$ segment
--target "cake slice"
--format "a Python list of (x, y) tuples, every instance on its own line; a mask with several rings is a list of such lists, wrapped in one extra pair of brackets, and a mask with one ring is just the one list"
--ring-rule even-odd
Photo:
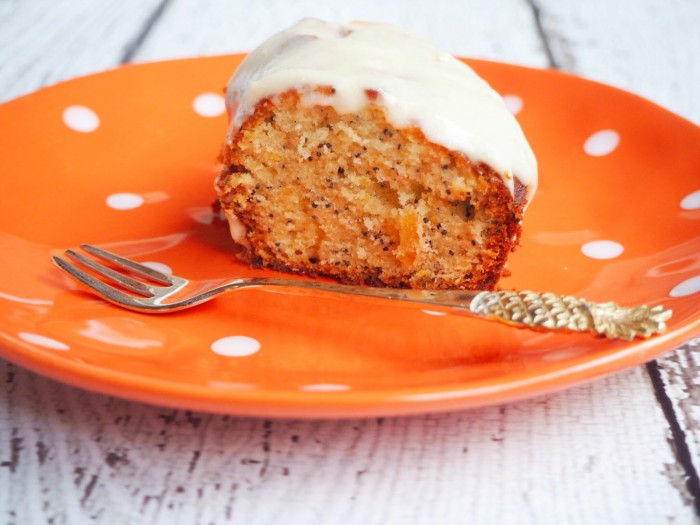
[(537, 162), (520, 128), (498, 94), (469, 67), (411, 32), (381, 24), (354, 22), (343, 26), (308, 18), (269, 39), (246, 57), (229, 82), (226, 98), (231, 123), (222, 151), (223, 167), (216, 184), (223, 213), (228, 220), (238, 257), (256, 266), (315, 276), (329, 276), (346, 283), (433, 289), (492, 289), (503, 273), (507, 257), (518, 246), (523, 212), (537, 184)]

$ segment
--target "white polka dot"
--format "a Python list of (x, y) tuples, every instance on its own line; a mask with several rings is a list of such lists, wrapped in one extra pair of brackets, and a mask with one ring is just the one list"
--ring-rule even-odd
[(106, 204), (111, 208), (118, 210), (129, 210), (137, 208), (143, 205), (145, 201), (143, 197), (139, 195), (131, 193), (116, 193), (107, 197)]
[(300, 390), (310, 392), (336, 392), (347, 391), (351, 388), (347, 385), (341, 384), (311, 384), (300, 387)]
[(421, 310), (425, 313), (432, 316), (442, 316), (447, 315), (446, 312), (437, 311), (431, 310)]
[(206, 117), (217, 117), (225, 113), (226, 110), (225, 101), (221, 95), (213, 93), (204, 93), (199, 95), (194, 99), (193, 104), (194, 111), (201, 116)]
[(64, 122), (69, 128), (79, 132), (87, 133), (95, 131), (100, 126), (100, 120), (96, 113), (88, 107), (78, 105), (74, 105), (65, 109), (62, 116)]
[(682, 282), (676, 286), (670, 291), (669, 295), (672, 297), (682, 297), (694, 294), (700, 292), (700, 275), (688, 279)]
[(604, 156), (609, 154), (616, 149), (620, 141), (620, 136), (616, 131), (610, 130), (603, 130), (590, 135), (584, 144), (584, 151), (591, 156)]
[(65, 351), (71, 349), (68, 345), (64, 343), (48, 337), (33, 333), (25, 332), (21, 332), (17, 334), (21, 339), (31, 344), (37, 345), (46, 348)]
[(523, 102), (522, 98), (516, 95), (506, 95), (502, 97), (507, 109), (511, 114), (516, 115), (522, 110), (523, 106)]
[(229, 336), (216, 340), (211, 346), (211, 350), (217, 354), (229, 357), (241, 357), (251, 355), (259, 351), (261, 346), (259, 341), (251, 337), (245, 336)]
[(585, 244), (581, 247), (581, 251), (588, 257), (595, 259), (611, 259), (617, 257), (623, 253), (624, 247), (620, 244), (614, 241), (604, 240), (594, 241)]
[(173, 273), (172, 269), (167, 265), (163, 263), (152, 261), (142, 262), (143, 265), (148, 267), (156, 271), (163, 273), (167, 275), (172, 275)]
[(700, 209), (700, 189), (683, 198), (680, 204), (681, 208), (685, 210), (695, 210)]

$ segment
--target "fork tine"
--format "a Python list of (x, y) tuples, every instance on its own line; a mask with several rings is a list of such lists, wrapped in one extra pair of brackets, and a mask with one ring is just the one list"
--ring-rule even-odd
[(127, 307), (131, 305), (134, 301), (134, 297), (105, 283), (89, 274), (65, 260), (53, 255), (52, 260), (56, 265), (74, 278), (81, 282), (98, 294), (108, 300)]
[(86, 257), (81, 254), (69, 249), (64, 253), (69, 257), (94, 271), (104, 277), (114, 282), (127, 289), (146, 297), (153, 297), (154, 294), (148, 285), (144, 283), (114, 270)]
[(139, 263), (93, 245), (83, 244), (81, 248), (93, 255), (117, 265), (127, 268), (138, 275), (151, 279), (156, 282), (163, 285), (170, 286), (173, 282), (170, 276)]

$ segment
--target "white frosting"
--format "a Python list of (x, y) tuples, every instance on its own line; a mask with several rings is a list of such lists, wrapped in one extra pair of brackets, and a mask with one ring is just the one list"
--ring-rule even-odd
[[(531, 199), (537, 184), (537, 161), (519, 125), (498, 94), (468, 66), (417, 35), (405, 30), (383, 24), (360, 22), (338, 25), (315, 19), (305, 19), (292, 27), (271, 37), (246, 57), (229, 82), (226, 98), (231, 121), (229, 137), (233, 136), (261, 100), (292, 89), (299, 91), (303, 104), (332, 106), (340, 114), (359, 111), (368, 103), (367, 90), (379, 92), (373, 103), (384, 106), (390, 122), (397, 128), (419, 127), (428, 140), (465, 155), (474, 161), (486, 163), (500, 174), (506, 186), (514, 192), (513, 175), (527, 186), (527, 198)], [(333, 95), (324, 95), (312, 90), (317, 86), (331, 86), (335, 88)]]

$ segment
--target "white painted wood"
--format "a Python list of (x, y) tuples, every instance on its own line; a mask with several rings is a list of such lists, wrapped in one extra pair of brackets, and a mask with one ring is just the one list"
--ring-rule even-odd
[(522, 0), (500, 0), (497, 9), (490, 0), (430, 0), (388, 1), (382, 2), (371, 0), (341, 1), (295, 0), (270, 0), (258, 3), (220, 0), (174, 2), (165, 12), (161, 25), (150, 35), (137, 55), (137, 60), (146, 60), (248, 51), (273, 33), (286, 27), (302, 18), (312, 16), (340, 22), (358, 19), (378, 21), (400, 25), (429, 37), (443, 48), (457, 54), (480, 58), (487, 58), (541, 67), (546, 64), (529, 6)]
[(53, 83), (117, 66), (122, 58), (148, 21), (149, 17), (161, 0), (122, 0), (118, 1), (54, 0), (7, 1), (0, 2), (0, 103)]
[(659, 370), (665, 387), (665, 391), (672, 403), (677, 420), (683, 432), (690, 457), (696, 471), (700, 473), (700, 338), (692, 341), (679, 350), (672, 352), (658, 360)]
[(188, 524), (203, 523), (289, 524), (332, 523), (355, 524), (530, 524), (553, 523), (582, 524), (626, 524), (693, 523), (693, 510), (682, 486), (667, 439), (664, 419), (640, 367), (588, 385), (501, 407), (415, 417), (341, 421), (258, 420), (170, 410), (122, 401), (62, 385), (2, 362), (0, 372), (5, 399), (0, 417), (0, 487), (0, 521), (22, 523), (111, 523)]
[(700, 68), (698, 64), (700, 53), (700, 2), (693, 0), (649, 0), (642, 2), (634, 0), (592, 0), (584, 2), (539, 0), (543, 28), (549, 39), (556, 62), (562, 69), (633, 92), (651, 100), (695, 122), (700, 124)]
[[(0, 523), (33, 524), (131, 523), (178, 524), (239, 523), (449, 524), (453, 523), (680, 524), (698, 523), (672, 443), (671, 433), (643, 366), (559, 393), (498, 407), (420, 417), (343, 421), (269, 421), (174, 411), (97, 395), (55, 383), (0, 360)], [(137, 61), (232, 52), (251, 48), (271, 32), (307, 14), (338, 20), (361, 18), (383, 20), (415, 29), (457, 54), (543, 67), (548, 61), (529, 1), (336, 2), (282, 1), (249, 2), (170, 0), (155, 21), (152, 15), (161, 2), (36, 0), (29, 2), (0, 2), (0, 98), (4, 100), (55, 81), (115, 66), (152, 19), (155, 24), (131, 59)], [(537, 1), (555, 60), (568, 70), (635, 91), (697, 121), (697, 89), (700, 64), (692, 58), (698, 35), (687, 27), (698, 11), (694, 0), (586, 2)], [(698, 346), (691, 344), (661, 360), (660, 369), (692, 455), (700, 456), (697, 368)]]

